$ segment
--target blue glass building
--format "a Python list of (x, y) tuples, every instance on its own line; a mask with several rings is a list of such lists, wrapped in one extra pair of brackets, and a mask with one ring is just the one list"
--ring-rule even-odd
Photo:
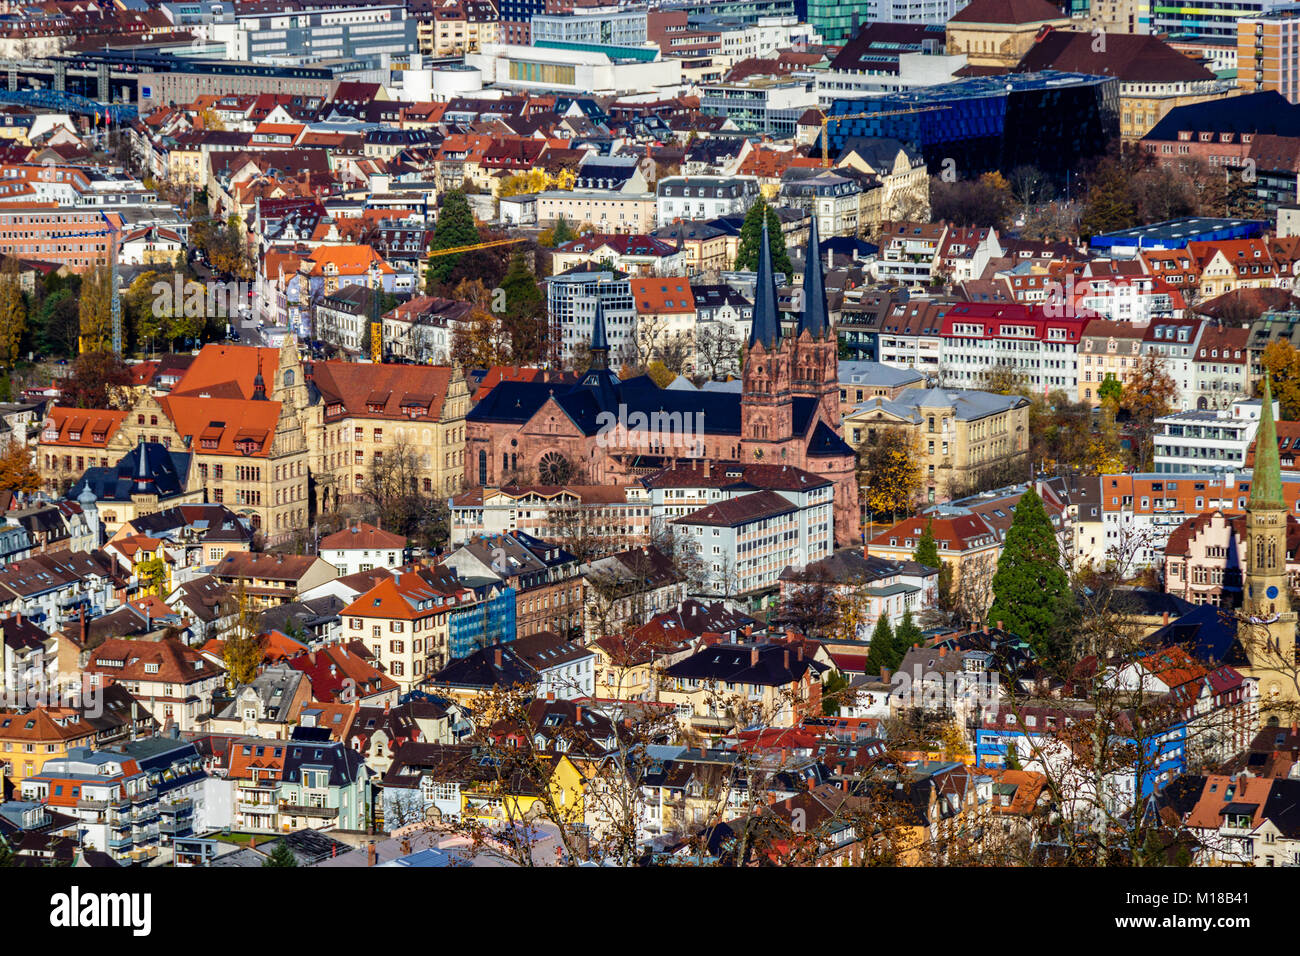
[(479, 591), (480, 603), (452, 612), (449, 622), (448, 648), (450, 658), (455, 659), (466, 657), (479, 648), (493, 644), (513, 641), (516, 636), (516, 590), (508, 587)]
[[(938, 175), (950, 168), (958, 178), (970, 178), (991, 170), (1008, 170), (1021, 165), (1034, 165), (1048, 173), (1064, 173), (1083, 159), (1105, 152), (1108, 143), (1119, 136), (1119, 88), (1117, 78), (1042, 70), (1036, 73), (974, 77), (915, 90), (833, 101), (828, 110), (829, 151), (833, 157), (856, 138), (890, 137), (913, 144), (924, 156), (931, 173)], [(857, 118), (834, 121), (833, 116), (912, 109), (929, 108), (925, 113)]]

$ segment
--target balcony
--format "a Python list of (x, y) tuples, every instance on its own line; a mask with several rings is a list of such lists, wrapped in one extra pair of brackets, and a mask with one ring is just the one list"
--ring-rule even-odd
[(159, 809), (161, 813), (165, 815), (184, 816), (192, 815), (194, 810), (194, 803), (192, 799), (187, 798), (162, 803)]
[(107, 843), (110, 850), (115, 849), (123, 849), (131, 847), (134, 841), (130, 834), (119, 836), (109, 836)]
[(279, 813), (299, 816), (314, 817), (326, 819), (337, 819), (339, 812), (338, 808), (324, 807), (313, 807), (282, 802), (279, 807)]
[(276, 810), (276, 803), (273, 801), (245, 800), (238, 800), (236, 803), (236, 808), (239, 812), (275, 814)]
[(160, 797), (157, 789), (151, 787), (130, 795), (130, 801), (134, 804), (141, 804), (155, 801)]

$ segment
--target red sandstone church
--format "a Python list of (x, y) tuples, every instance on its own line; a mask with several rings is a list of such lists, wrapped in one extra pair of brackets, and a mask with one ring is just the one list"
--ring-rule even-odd
[(775, 283), (765, 227), (756, 284), (754, 313), (739, 393), (658, 388), (647, 376), (621, 381), (609, 368), (609, 348), (599, 299), (591, 343), (592, 365), (576, 385), (541, 382), (503, 381), (494, 387), (466, 417), (466, 485), (492, 487), (523, 483), (556, 485), (574, 482), (601, 484), (628, 482), (682, 460), (705, 459), (720, 465), (761, 463), (793, 465), (829, 479), (835, 483), (834, 525), (837, 544), (857, 542), (860, 532), (855, 452), (841, 439), (836, 334), (829, 320), (815, 216), (807, 250), (802, 312), (792, 335), (782, 336)]

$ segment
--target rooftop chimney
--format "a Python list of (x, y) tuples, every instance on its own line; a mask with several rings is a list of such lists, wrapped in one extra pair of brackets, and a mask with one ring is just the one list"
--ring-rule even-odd
[(367, 866), (375, 866), (377, 859), (377, 854), (376, 845), (373, 841), (367, 844)]
[(758, 646), (754, 645), (751, 649), (751, 657), (750, 662), (751, 666), (757, 666), (759, 662), (759, 657), (760, 655)]
[(494, 666), (499, 669), (503, 666), (503, 657), (502, 650), (498, 647), (494, 652)]
[(1162, 614), (1162, 624), (1167, 626), (1170, 621), (1170, 615), (1168, 611), (1167, 611)]
[(1000, 630), (1004, 630), (1004, 623), (1002, 620), (998, 620), (996, 623), (997, 628)]
[(790, 658), (790, 652), (787, 648), (783, 653), (783, 665), (784, 669), (788, 671), (790, 668), (791, 663)]

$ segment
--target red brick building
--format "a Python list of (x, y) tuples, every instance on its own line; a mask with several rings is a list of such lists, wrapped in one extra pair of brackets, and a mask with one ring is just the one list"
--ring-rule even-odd
[[(664, 467), (679, 459), (790, 465), (829, 479), (835, 485), (834, 528), (837, 543), (854, 543), (860, 533), (855, 451), (839, 436), (840, 412), (836, 334), (829, 320), (822, 270), (816, 267), (806, 274), (803, 292), (804, 308), (792, 335), (782, 335), (770, 254), (764, 244), (758, 270), (753, 323), (742, 378), (742, 393), (658, 388), (645, 376), (622, 381), (609, 369), (609, 347), (599, 299), (591, 344), (592, 365), (575, 386), (542, 381), (501, 381), (466, 416), (466, 486), (498, 487), (513, 483), (567, 484), (616, 484)], [(821, 263), (820, 244), (813, 224), (806, 262)]]

